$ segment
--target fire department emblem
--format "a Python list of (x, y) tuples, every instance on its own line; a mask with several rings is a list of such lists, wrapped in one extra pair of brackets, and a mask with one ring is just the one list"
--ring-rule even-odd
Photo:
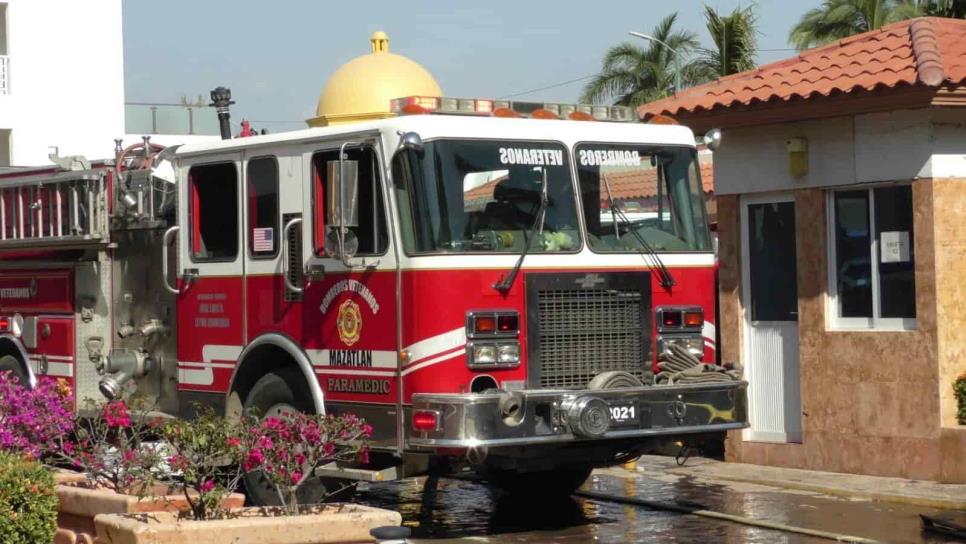
[(359, 340), (363, 323), (359, 305), (352, 300), (347, 300), (340, 305), (337, 320), (337, 328), (340, 339), (346, 346), (352, 346)]

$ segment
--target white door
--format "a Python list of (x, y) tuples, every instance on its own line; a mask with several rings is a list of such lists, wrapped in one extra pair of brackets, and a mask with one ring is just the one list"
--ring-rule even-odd
[(794, 201), (791, 195), (750, 197), (742, 200), (741, 212), (742, 248), (742, 294), (744, 314), (744, 354), (745, 374), (749, 384), (749, 409), (750, 427), (744, 434), (745, 440), (784, 442), (800, 442), (802, 429), (798, 345), (798, 307)]

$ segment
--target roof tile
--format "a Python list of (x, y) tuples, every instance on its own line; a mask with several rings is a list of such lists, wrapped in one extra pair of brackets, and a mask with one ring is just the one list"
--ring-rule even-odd
[(909, 85), (936, 86), (946, 83), (957, 85), (966, 81), (966, 20), (925, 17), (891, 24), (874, 31), (849, 37), (802, 53), (797, 56), (763, 66), (755, 70), (732, 75), (686, 90), (671, 97), (640, 106), (637, 113), (643, 117), (658, 114), (674, 114), (771, 101), (788, 101), (795, 98), (808, 99), (864, 89), (869, 90)]

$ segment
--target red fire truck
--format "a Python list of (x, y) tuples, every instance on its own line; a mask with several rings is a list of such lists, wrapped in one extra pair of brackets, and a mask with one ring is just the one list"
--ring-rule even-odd
[(288, 409), (360, 415), (374, 426), (372, 466), (322, 468), (320, 476), (379, 480), (425, 472), (432, 467), (471, 467), (496, 484), (516, 491), (571, 492), (596, 467), (621, 463), (662, 441), (715, 437), (746, 425), (745, 382), (656, 385), (657, 355), (673, 343), (714, 362), (714, 263), (693, 134), (686, 127), (633, 123), (627, 108), (421, 97), (394, 100), (396, 118), (165, 148), (146, 142), (117, 151), (114, 160), (91, 164), (80, 158), (58, 159), (59, 167), (6, 171), (0, 178), (0, 364), (31, 382), (44, 375), (65, 378), (80, 398), (129, 396), (149, 401), (160, 411), (189, 417), (197, 401), (236, 416), (247, 411), (270, 414)]

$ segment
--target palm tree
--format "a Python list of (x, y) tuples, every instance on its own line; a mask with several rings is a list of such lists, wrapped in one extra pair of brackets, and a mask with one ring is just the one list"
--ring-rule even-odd
[(792, 30), (789, 39), (792, 44), (800, 50), (827, 43), (853, 35), (877, 29), (886, 24), (922, 15), (925, 4), (934, 4), (961, 3), (954, 0), (923, 1), (919, 0), (825, 0), (821, 7), (806, 12)]
[(917, 0), (917, 5), (921, 13), (926, 15), (933, 16), (966, 19), (966, 0)]
[(647, 45), (641, 46), (626, 42), (613, 47), (604, 55), (602, 71), (585, 86), (581, 98), (581, 102), (598, 103), (612, 100), (616, 105), (634, 106), (665, 97), (674, 92), (677, 73), (675, 69), (680, 69), (682, 87), (698, 81), (698, 75), (694, 65), (684, 65), (684, 58), (675, 58), (675, 53), (656, 41), (664, 42), (679, 55), (687, 55), (698, 49), (699, 43), (694, 33), (673, 30), (677, 12), (662, 19), (651, 34), (656, 40), (649, 40)]
[(755, 27), (757, 19), (753, 12), (753, 7), (737, 8), (728, 16), (722, 16), (710, 6), (705, 6), (706, 25), (715, 47), (711, 49), (702, 49), (696, 63), (702, 72), (703, 78), (709, 80), (756, 68), (757, 31)]

